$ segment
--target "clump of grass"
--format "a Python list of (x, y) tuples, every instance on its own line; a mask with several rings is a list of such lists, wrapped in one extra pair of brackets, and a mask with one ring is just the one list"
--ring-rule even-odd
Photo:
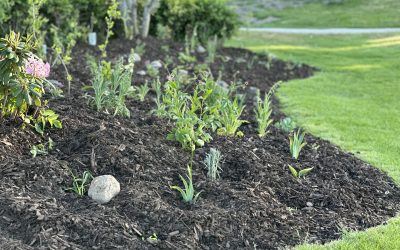
[(81, 178), (76, 177), (73, 173), (74, 172), (70, 171), (71, 173), (72, 179), (73, 177), (72, 187), (65, 189), (68, 191), (72, 191), (75, 193), (80, 196), (84, 196), (85, 195), (87, 191), (87, 187), (90, 183), (90, 182), (93, 178), (92, 174), (88, 171), (84, 171)]
[(203, 162), (208, 172), (207, 173), (208, 178), (215, 180), (220, 177), (221, 165), (222, 156), (220, 151), (214, 148), (211, 148), (209, 153), (207, 154), (205, 159), (204, 162)]

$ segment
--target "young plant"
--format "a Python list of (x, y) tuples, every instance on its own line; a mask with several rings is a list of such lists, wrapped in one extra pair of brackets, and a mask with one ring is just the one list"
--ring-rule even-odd
[(298, 178), (302, 178), (303, 176), (303, 178), (314, 169), (312, 168), (306, 168), (299, 171), (298, 171), (293, 167), (290, 165), (288, 165), (290, 171), (293, 176), (293, 177)]
[(73, 179), (72, 183), (72, 187), (65, 189), (68, 191), (72, 191), (74, 192), (81, 197), (84, 196), (87, 191), (87, 187), (90, 183), (90, 182), (93, 178), (92, 174), (88, 171), (84, 171), (81, 178), (77, 178), (73, 173), (71, 170), (70, 172)]
[(179, 191), (184, 201), (184, 202), (191, 203), (195, 203), (199, 196), (201, 192), (199, 192), (196, 194), (195, 195), (195, 190), (193, 185), (192, 174), (192, 169), (191, 164), (188, 164), (187, 169), (187, 180), (183, 177), (180, 174), (179, 176), (184, 186), (184, 189), (178, 186), (170, 186), (171, 189), (174, 189)]
[(54, 145), (54, 143), (52, 139), (50, 137), (47, 143), (34, 145), (31, 148), (30, 153), (31, 153), (33, 158), (34, 158), (38, 155), (47, 155), (49, 151), (53, 149)]
[(304, 142), (305, 132), (301, 133), (300, 128), (299, 130), (294, 132), (292, 136), (291, 134), (289, 137), (290, 143), (290, 152), (293, 158), (297, 160), (302, 149), (302, 148), (308, 143)]
[(155, 67), (150, 64), (147, 64), (146, 67), (146, 72), (149, 76), (153, 78), (157, 78), (159, 76), (159, 72), (158, 68)]
[(245, 120), (240, 120), (240, 117), (244, 109), (244, 105), (240, 103), (238, 97), (235, 97), (233, 101), (229, 100), (230, 99), (220, 100), (223, 102), (221, 108), (219, 116), (219, 120), (221, 123), (222, 127), (218, 130), (218, 134), (220, 134), (226, 136), (235, 136), (233, 135), (243, 136), (243, 133), (241, 131), (237, 131), (242, 124), (247, 123), (247, 121)]
[(261, 100), (259, 91), (257, 91), (257, 102), (256, 106), (254, 110), (256, 115), (256, 120), (258, 125), (257, 128), (258, 134), (260, 137), (264, 137), (268, 132), (268, 128), (273, 121), (270, 117), (272, 112), (271, 106), (270, 95), (266, 94), (265, 95), (264, 100)]
[(101, 52), (101, 54), (103, 58), (107, 57), (106, 47), (107, 47), (109, 42), (109, 38), (114, 34), (112, 30), (114, 26), (114, 23), (116, 19), (120, 18), (121, 14), (118, 10), (118, 6), (119, 4), (117, 0), (111, 0), (111, 3), (107, 11), (107, 15), (105, 18), (106, 23), (107, 27), (106, 37), (104, 42), (102, 45), (98, 45)]
[(272, 112), (271, 103), (271, 98), (275, 91), (281, 83), (282, 82), (276, 82), (271, 88), (268, 93), (264, 95), (264, 100), (261, 100), (259, 90), (257, 90), (257, 102), (256, 106), (254, 110), (256, 115), (256, 120), (258, 125), (257, 129), (260, 137), (264, 137), (268, 132), (268, 128), (273, 121), (270, 117)]
[(284, 131), (287, 133), (289, 133), (293, 131), (295, 129), (296, 125), (293, 120), (289, 117), (287, 117), (283, 119), (276, 123), (275, 122), (275, 127)]
[(207, 174), (207, 175), (210, 179), (215, 180), (220, 176), (221, 167), (220, 164), (222, 159), (221, 152), (218, 150), (214, 148), (211, 148), (209, 153), (207, 155), (203, 163), (208, 171)]
[(208, 133), (204, 131), (205, 124), (196, 116), (194, 115), (186, 115), (177, 119), (175, 126), (172, 130), (167, 137), (168, 140), (174, 140), (179, 142), (184, 149), (192, 150), (192, 152), (197, 148), (195, 147), (200, 147), (204, 146), (205, 142), (209, 142), (212, 138)]
[(128, 64), (124, 66), (123, 59), (119, 60), (113, 68), (110, 62), (102, 61), (98, 64), (91, 59), (89, 59), (89, 65), (93, 79), (90, 86), (86, 86), (83, 88), (93, 90), (94, 95), (85, 95), (88, 99), (90, 104), (94, 105), (98, 111), (106, 111), (113, 110), (113, 115), (120, 115), (126, 117), (130, 117), (130, 112), (125, 103), (127, 98), (133, 95), (134, 89), (131, 84), (134, 65), (133, 50), (130, 55)]
[(148, 86), (148, 84), (146, 80), (145, 84), (141, 85), (142, 86), (135, 87), (136, 92), (137, 90), (136, 98), (142, 102), (143, 102), (146, 96), (150, 89)]

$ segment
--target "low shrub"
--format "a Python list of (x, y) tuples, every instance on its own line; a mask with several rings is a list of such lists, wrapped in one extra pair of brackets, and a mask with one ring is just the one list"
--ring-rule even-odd
[(216, 36), (220, 39), (228, 38), (231, 37), (240, 24), (238, 16), (227, 4), (225, 0), (161, 0), (160, 7), (155, 15), (155, 20), (151, 25), (156, 25), (159, 23), (170, 28), (172, 32), (173, 37), (178, 40), (184, 40), (188, 35), (190, 36), (194, 31), (196, 29), (198, 36), (198, 40), (205, 45), (209, 39)]
[(0, 39), (0, 120), (11, 116), (15, 120), (20, 119), (25, 123), (35, 128), (38, 133), (43, 134), (46, 124), (50, 124), (51, 127), (61, 128), (62, 124), (58, 119), (58, 115), (47, 108), (47, 101), (42, 99), (45, 92), (45, 87), (50, 88), (54, 88), (51, 82), (46, 80), (50, 72), (50, 65), (44, 62), (35, 55), (32, 51), (35, 47), (35, 43), (32, 36), (23, 37), (18, 33), (11, 31), (6, 37)]

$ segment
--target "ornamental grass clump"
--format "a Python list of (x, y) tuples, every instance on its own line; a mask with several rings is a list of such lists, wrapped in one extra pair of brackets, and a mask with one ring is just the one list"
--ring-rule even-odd
[(302, 148), (308, 143), (304, 142), (305, 132), (301, 133), (300, 128), (299, 130), (294, 132), (292, 136), (291, 134), (289, 137), (290, 143), (290, 152), (293, 158), (297, 160), (302, 149)]
[(220, 177), (221, 165), (222, 156), (220, 151), (214, 148), (211, 148), (209, 153), (207, 154), (205, 159), (203, 163), (205, 166), (207, 170), (207, 177), (211, 179), (211, 180), (215, 180)]

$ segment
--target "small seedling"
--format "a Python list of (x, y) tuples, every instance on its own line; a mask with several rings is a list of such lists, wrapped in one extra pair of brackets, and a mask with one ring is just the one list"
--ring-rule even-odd
[(293, 177), (297, 178), (301, 178), (303, 177), (304, 179), (305, 175), (306, 175), (311, 172), (313, 168), (306, 168), (299, 171), (298, 171), (293, 167), (290, 165), (288, 165), (289, 169), (293, 176)]
[(213, 180), (216, 180), (220, 175), (221, 168), (220, 163), (222, 158), (221, 153), (220, 151), (214, 148), (211, 148), (209, 153), (207, 155), (203, 163), (208, 171), (207, 174), (208, 177)]
[(136, 97), (136, 98), (142, 102), (143, 102), (150, 89), (148, 86), (148, 84), (146, 80), (145, 84), (141, 85), (142, 86), (135, 87), (136, 92), (137, 90)]
[(90, 183), (90, 182), (93, 178), (92, 174), (88, 171), (84, 171), (82, 175), (82, 178), (78, 178), (74, 175), (72, 171), (70, 171), (71, 173), (72, 179), (73, 177), (72, 187), (65, 189), (68, 191), (72, 191), (79, 195), (81, 197), (85, 195), (87, 188), (87, 187)]
[(302, 142), (304, 141), (305, 133), (301, 133), (300, 128), (296, 133), (296, 131), (292, 134), (294, 135), (289, 136), (290, 144), (290, 152), (293, 158), (297, 160), (302, 149), (307, 143), (306, 142)]
[(288, 133), (292, 132), (295, 129), (296, 125), (294, 121), (289, 117), (287, 117), (283, 119), (276, 123), (275, 122), (275, 127), (276, 127)]
[(201, 192), (197, 192), (199, 193), (195, 194), (192, 177), (192, 168), (190, 164), (188, 164), (187, 169), (188, 174), (187, 175), (187, 180), (183, 177), (180, 174), (179, 176), (184, 186), (184, 189), (178, 186), (170, 186), (171, 189), (175, 189), (179, 191), (184, 201), (190, 203), (195, 203), (198, 197)]
[(53, 149), (54, 143), (52, 139), (50, 137), (48, 141), (48, 142), (44, 144), (33, 145), (30, 151), (31, 154), (34, 159), (37, 155), (47, 155), (49, 151)]

